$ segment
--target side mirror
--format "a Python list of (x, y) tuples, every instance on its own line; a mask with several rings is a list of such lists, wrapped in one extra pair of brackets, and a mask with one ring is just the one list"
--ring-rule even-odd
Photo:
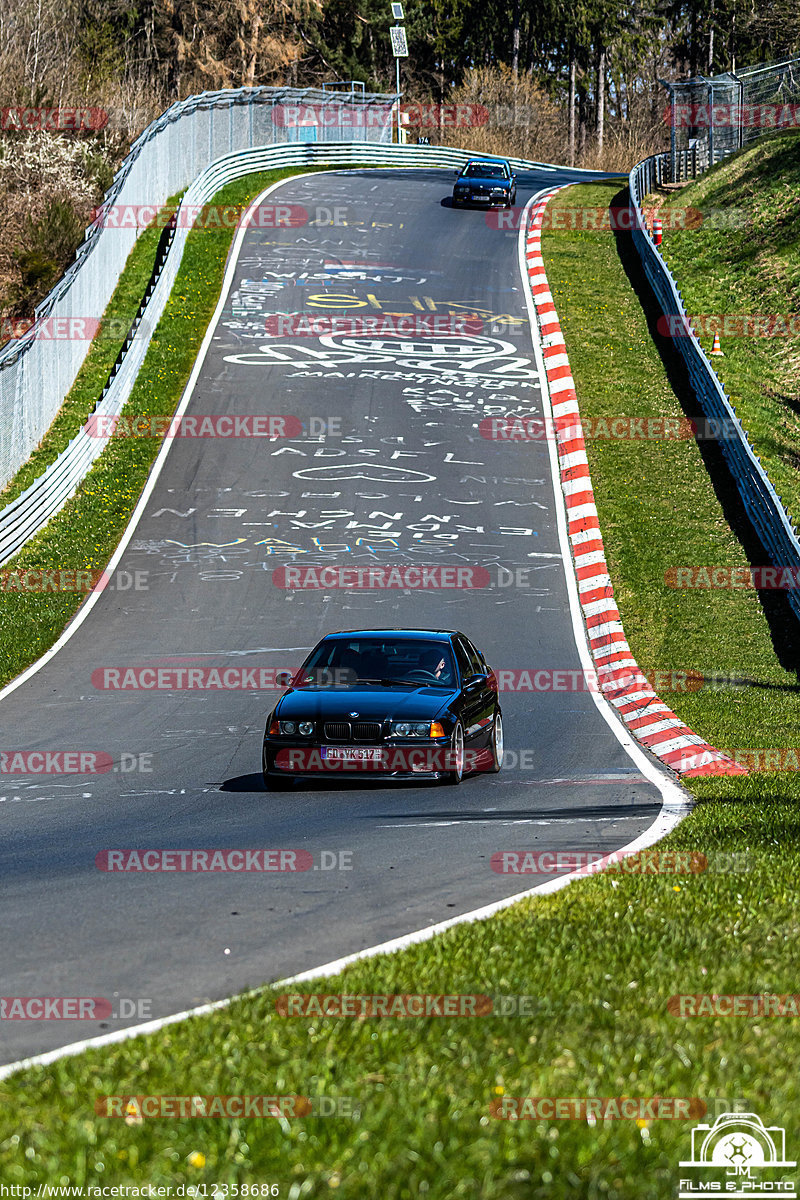
[(275, 679), (276, 688), (287, 688), (291, 683), (293, 676), (291, 672), (284, 670), (276, 672)]
[(476, 673), (468, 676), (464, 683), (464, 688), (468, 690), (473, 690), (480, 685), (486, 685), (488, 678), (488, 676)]

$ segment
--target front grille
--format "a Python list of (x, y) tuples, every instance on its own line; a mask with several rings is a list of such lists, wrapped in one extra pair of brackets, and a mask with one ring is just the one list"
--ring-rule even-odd
[(353, 734), (354, 741), (359, 741), (370, 742), (379, 740), (381, 733), (381, 727), (380, 723), (358, 722), (354, 725)]
[(351, 727), (349, 722), (331, 722), (325, 724), (324, 729), (325, 738), (330, 741), (349, 741), (351, 736)]

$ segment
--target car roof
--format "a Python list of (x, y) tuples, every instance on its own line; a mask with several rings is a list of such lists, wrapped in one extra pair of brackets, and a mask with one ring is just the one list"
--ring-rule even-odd
[(363, 637), (392, 635), (398, 639), (418, 639), (434, 641), (444, 641), (456, 635), (459, 631), (450, 630), (412, 629), (391, 627), (393, 628), (362, 629), (341, 631), (328, 634), (322, 640), (351, 638), (356, 636)]
[(482, 157), (469, 159), (467, 163), (464, 164), (464, 167), (474, 164), (478, 164), (485, 163), (495, 165), (503, 165), (511, 167), (508, 160), (504, 158), (495, 158), (484, 156), (480, 156)]

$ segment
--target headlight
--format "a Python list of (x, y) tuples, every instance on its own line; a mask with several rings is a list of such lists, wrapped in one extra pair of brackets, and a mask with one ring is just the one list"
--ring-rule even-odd
[(398, 722), (392, 722), (390, 728), (390, 736), (405, 737), (419, 737), (428, 738), (432, 736), (436, 736), (432, 731), (434, 725), (439, 723), (423, 722), (408, 722), (402, 721)]
[(268, 733), (269, 736), (292, 736), (298, 733), (304, 736), (309, 736), (313, 733), (314, 727), (313, 723), (306, 721), (298, 723), (292, 721), (272, 719), (269, 726)]

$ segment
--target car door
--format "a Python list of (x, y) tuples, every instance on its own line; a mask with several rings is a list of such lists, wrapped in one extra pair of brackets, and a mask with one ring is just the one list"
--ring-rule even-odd
[[(465, 740), (475, 745), (485, 745), (489, 737), (494, 716), (496, 696), (491, 687), (486, 664), (477, 650), (465, 637), (459, 635), (453, 640), (462, 678), (462, 691), (463, 699), (462, 719), (465, 731)], [(482, 680), (466, 687), (466, 681), (472, 675), (480, 675)]]

